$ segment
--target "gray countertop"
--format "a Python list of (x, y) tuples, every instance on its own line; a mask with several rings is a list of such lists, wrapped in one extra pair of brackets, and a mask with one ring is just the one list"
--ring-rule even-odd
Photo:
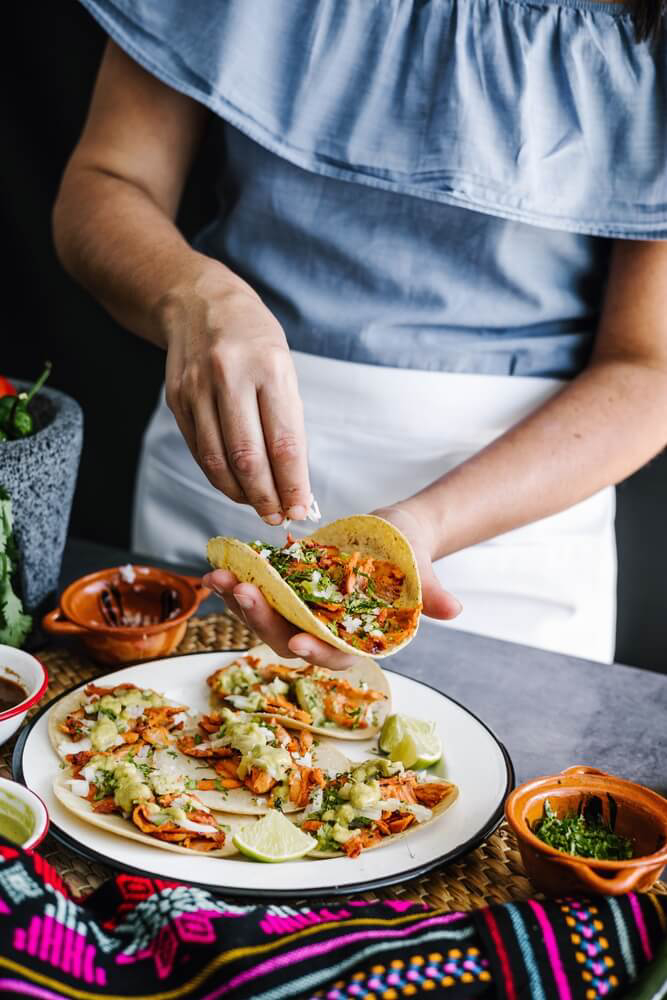
[[(424, 619), (414, 642), (383, 665), (428, 683), (465, 705), (491, 728), (506, 747), (514, 763), (518, 783), (538, 775), (549, 774), (574, 764), (588, 764), (645, 784), (667, 796), (667, 676), (617, 664), (607, 665), (483, 637), (435, 625)], [(71, 539), (66, 547), (61, 576), (61, 587), (82, 574), (131, 561), (156, 564), (156, 560), (134, 557), (129, 552)], [(220, 608), (222, 603), (215, 597), (201, 606), (200, 615)], [(192, 567), (180, 567), (188, 572), (198, 572)]]

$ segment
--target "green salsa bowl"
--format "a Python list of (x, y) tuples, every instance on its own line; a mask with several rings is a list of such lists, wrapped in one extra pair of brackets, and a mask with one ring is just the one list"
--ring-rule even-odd
[(14, 844), (28, 850), (36, 848), (45, 837), (49, 826), (49, 818), (47, 810), (41, 799), (29, 789), (11, 780), (0, 777), (0, 836)]

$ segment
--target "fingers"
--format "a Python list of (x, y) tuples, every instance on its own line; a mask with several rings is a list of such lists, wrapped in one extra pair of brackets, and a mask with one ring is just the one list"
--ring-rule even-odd
[(167, 401), (194, 456), (211, 483), (234, 501), (249, 503), (268, 524), (279, 525), (286, 516), (296, 520), (306, 519), (310, 498), (305, 429), (296, 376), (283, 330), (256, 295), (239, 294), (202, 301), (198, 285), (189, 309), (180, 309), (169, 330), (166, 381)]
[(255, 385), (249, 381), (244, 381), (241, 385), (221, 387), (217, 395), (217, 407), (226, 451), (233, 474), (248, 501), (267, 524), (279, 525), (284, 517), (281, 501), (276, 488), (267, 452), (259, 410)]
[(356, 657), (342, 652), (306, 633), (300, 632), (270, 607), (257, 587), (251, 584), (239, 583), (234, 574), (225, 570), (216, 570), (203, 577), (203, 583), (224, 599), (229, 610), (242, 620), (279, 655), (286, 658), (300, 657), (308, 661), (337, 670), (346, 669), (356, 663)]
[(167, 356), (165, 374), (165, 394), (166, 402), (173, 415), (191, 453), (196, 460), (197, 447), (196, 442), (196, 433), (191, 411), (189, 406), (181, 396), (181, 375), (182, 357), (179, 351), (175, 348), (168, 351)]
[(248, 625), (256, 634), (282, 657), (294, 657), (298, 655), (290, 649), (289, 642), (297, 632), (297, 629), (277, 612), (272, 609), (256, 586), (249, 584), (240, 584), (234, 590), (233, 595), (235, 600), (242, 608), (244, 619)]
[(208, 386), (199, 380), (198, 369), (190, 369), (184, 377), (182, 370), (183, 358), (177, 342), (174, 347), (168, 351), (165, 375), (165, 390), (166, 400), (191, 453), (211, 483), (231, 499), (240, 503), (247, 503), (242, 489), (229, 468), (220, 431), (218, 415)]
[(269, 383), (262, 386), (258, 393), (259, 410), (274, 481), (280, 498), (282, 511), (291, 519), (300, 520), (305, 519), (310, 503), (311, 493), (308, 470), (306, 438), (302, 407), (294, 371), (290, 364), (289, 368), (278, 369)]
[(430, 559), (419, 565), (422, 589), (423, 613), (428, 617), (440, 620), (449, 620), (458, 616), (463, 609), (460, 601), (442, 587), (434, 572)]
[(224, 570), (215, 570), (203, 576), (202, 583), (207, 587), (215, 592), (220, 598), (224, 600), (227, 610), (241, 621), (245, 621), (243, 612), (240, 606), (233, 597), (233, 589), (239, 582), (235, 575), (228, 571)]
[(281, 656), (289, 658), (298, 655), (289, 649), (288, 642), (297, 632), (296, 628), (280, 615), (272, 609), (256, 586), (244, 583), (240, 584), (234, 574), (223, 570), (217, 570), (203, 577), (203, 582), (224, 599), (229, 609), (239, 617), (265, 642)]
[(292, 637), (289, 641), (290, 654), (298, 656), (310, 662), (335, 670), (345, 670), (358, 663), (359, 658), (352, 654), (345, 653), (307, 633), (300, 632)]
[(194, 456), (211, 484), (231, 499), (241, 503), (248, 502), (245, 492), (229, 465), (221, 433), (217, 410), (211, 396), (203, 392), (197, 400), (193, 409), (193, 417), (195, 429), (196, 450)]

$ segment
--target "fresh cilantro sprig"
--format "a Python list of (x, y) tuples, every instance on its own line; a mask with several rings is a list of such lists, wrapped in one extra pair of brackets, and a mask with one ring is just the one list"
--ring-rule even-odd
[(7, 492), (0, 485), (0, 643), (20, 647), (25, 640), (32, 626), (32, 618), (23, 612), (22, 603), (13, 590), (12, 579), (18, 564), (18, 551), (13, 534), (12, 526), (11, 501)]

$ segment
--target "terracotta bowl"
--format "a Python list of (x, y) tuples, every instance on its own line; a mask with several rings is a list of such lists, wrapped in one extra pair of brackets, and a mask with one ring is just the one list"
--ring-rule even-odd
[(135, 579), (130, 583), (126, 567), (106, 569), (80, 578), (68, 586), (61, 596), (59, 607), (45, 616), (42, 623), (45, 630), (54, 636), (79, 638), (92, 658), (103, 664), (120, 664), (156, 658), (171, 653), (183, 638), (187, 622), (210, 592), (197, 578), (173, 573), (158, 568), (136, 565), (131, 567)]
[[(556, 775), (537, 778), (521, 785), (512, 792), (505, 802), (505, 816), (517, 838), (522, 859), (528, 875), (535, 887), (548, 894), (581, 892), (617, 895), (633, 890), (646, 890), (656, 881), (667, 862), (667, 799), (646, 787), (608, 774), (592, 767), (574, 766)], [(632, 839), (635, 855), (631, 860), (613, 861), (580, 858), (559, 851), (540, 840), (532, 831), (533, 824), (542, 816), (544, 802), (547, 798), (553, 810), (560, 818), (577, 810), (582, 800), (587, 800), (596, 795), (601, 800), (603, 817), (608, 823), (616, 805), (615, 832)]]

